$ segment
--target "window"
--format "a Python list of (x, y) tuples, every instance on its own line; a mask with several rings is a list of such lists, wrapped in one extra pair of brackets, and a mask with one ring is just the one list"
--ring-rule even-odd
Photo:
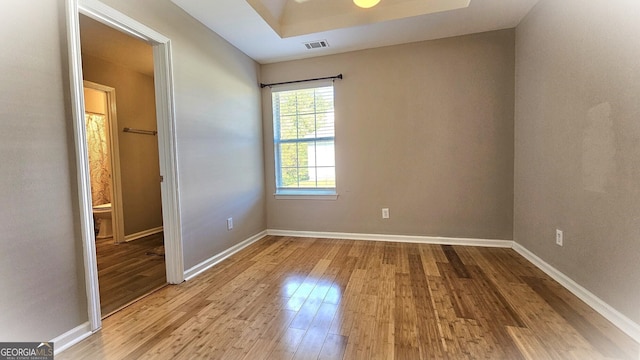
[(335, 140), (334, 121), (334, 94), (333, 83), (310, 88), (284, 89), (274, 89), (272, 93), (273, 109), (276, 186), (276, 195), (320, 195), (335, 194), (336, 185), (334, 144)]

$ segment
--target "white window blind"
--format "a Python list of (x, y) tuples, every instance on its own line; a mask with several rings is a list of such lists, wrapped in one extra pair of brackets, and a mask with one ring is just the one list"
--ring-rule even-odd
[(298, 89), (274, 89), (272, 93), (274, 132), (274, 143), (276, 166), (276, 191), (280, 192), (288, 190), (307, 190), (310, 194), (315, 190), (328, 190), (335, 189), (335, 154), (334, 145), (335, 139), (334, 116), (334, 90), (332, 85), (323, 85), (315, 87)]

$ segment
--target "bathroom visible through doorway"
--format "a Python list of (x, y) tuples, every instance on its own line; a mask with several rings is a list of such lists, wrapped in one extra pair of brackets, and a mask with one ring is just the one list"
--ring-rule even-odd
[(79, 22), (82, 48), (82, 65), (84, 82), (85, 120), (93, 218), (95, 226), (95, 241), (101, 315), (105, 317), (167, 283), (166, 277), (159, 154), (154, 80), (153, 49), (151, 45), (113, 29), (81, 14)]

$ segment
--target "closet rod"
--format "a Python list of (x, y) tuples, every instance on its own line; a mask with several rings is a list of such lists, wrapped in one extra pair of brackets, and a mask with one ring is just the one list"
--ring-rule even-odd
[(130, 128), (126, 127), (122, 130), (125, 132), (134, 133), (138, 134), (151, 135), (155, 136), (157, 133), (157, 131), (153, 130), (145, 130)]

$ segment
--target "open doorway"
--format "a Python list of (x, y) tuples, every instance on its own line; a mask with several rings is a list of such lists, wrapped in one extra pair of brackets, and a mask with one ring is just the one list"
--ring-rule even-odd
[[(80, 14), (118, 31), (137, 38), (152, 47), (155, 105), (157, 131), (154, 135), (158, 150), (159, 175), (161, 198), (162, 229), (161, 233), (164, 241), (166, 283), (174, 284), (181, 283), (184, 279), (183, 252), (181, 234), (176, 150), (173, 81), (171, 58), (171, 44), (170, 39), (97, 0), (66, 0), (71, 97), (78, 178), (78, 198), (80, 214), (80, 228), (83, 246), (83, 252), (90, 331), (97, 331), (102, 325), (102, 317), (98, 279), (98, 264), (93, 214), (88, 153), (85, 122), (85, 107), (80, 30)], [(127, 274), (122, 277), (132, 280)], [(136, 244), (136, 240), (125, 244)]]
[(101, 314), (105, 317), (166, 284), (166, 278), (158, 143), (154, 80), (153, 50), (151, 45), (113, 29), (81, 14), (79, 21), (82, 51), (82, 63), (84, 83), (85, 119), (92, 201), (92, 208), (95, 230)]
[(122, 194), (121, 187), (119, 143), (117, 133), (118, 126), (117, 120), (115, 88), (88, 81), (84, 81), (85, 115), (85, 120), (91, 188), (94, 225), (96, 232), (96, 239), (112, 239), (115, 244), (124, 241), (124, 222), (122, 210)]

